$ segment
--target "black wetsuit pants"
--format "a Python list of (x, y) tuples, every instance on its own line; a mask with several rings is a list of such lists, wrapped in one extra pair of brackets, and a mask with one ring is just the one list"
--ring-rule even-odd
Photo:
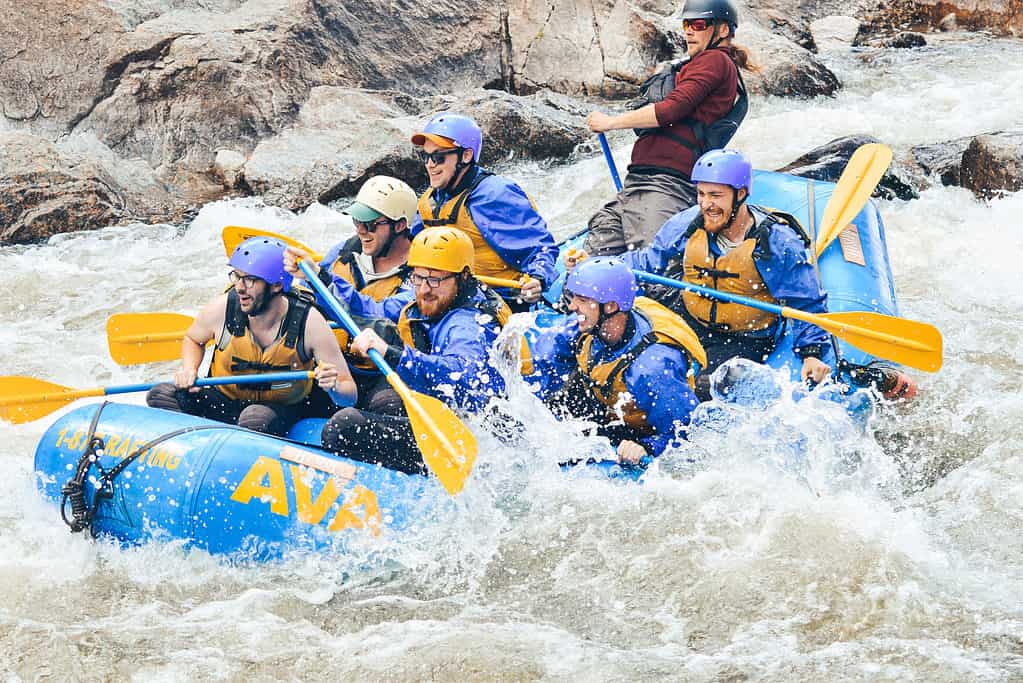
[(404, 415), (385, 415), (350, 407), (338, 411), (327, 421), (322, 433), (322, 444), (324, 448), (355, 460), (381, 465), (387, 468), (411, 474), (426, 474), (427, 470), (417, 445), (409, 419)]

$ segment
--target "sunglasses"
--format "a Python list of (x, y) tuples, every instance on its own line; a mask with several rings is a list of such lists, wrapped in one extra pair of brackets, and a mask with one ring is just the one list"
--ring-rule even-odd
[(419, 158), (424, 164), (431, 161), (436, 165), (444, 164), (448, 155), (460, 153), (462, 148), (456, 148), (441, 150), (427, 153), (423, 150), (418, 150), (417, 154)]
[(443, 277), (423, 276), (413, 273), (409, 275), (409, 281), (414, 288), (418, 288), (425, 283), (430, 289), (438, 288), (442, 282), (454, 278), (457, 274), (452, 274)]
[(233, 270), (228, 273), (229, 280), (232, 285), (236, 285), (240, 282), (242, 282), (246, 288), (252, 288), (259, 282), (263, 281), (262, 278), (249, 275), (242, 275), (236, 271)]
[(357, 229), (365, 230), (367, 233), (372, 234), (382, 227), (392, 225), (392, 221), (386, 218), (382, 218), (372, 222), (366, 222), (355, 220), (353, 221)]
[(682, 28), (685, 30), (691, 29), (698, 32), (702, 32), (713, 26), (713, 20), (699, 18), (697, 19), (682, 19)]

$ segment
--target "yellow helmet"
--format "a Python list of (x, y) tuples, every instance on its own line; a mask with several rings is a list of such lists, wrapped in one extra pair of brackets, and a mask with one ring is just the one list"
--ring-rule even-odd
[(455, 273), (460, 273), (467, 266), (473, 273), (475, 266), (474, 246), (470, 238), (461, 230), (451, 227), (433, 227), (422, 230), (412, 241), (407, 262), (409, 267), (419, 267)]

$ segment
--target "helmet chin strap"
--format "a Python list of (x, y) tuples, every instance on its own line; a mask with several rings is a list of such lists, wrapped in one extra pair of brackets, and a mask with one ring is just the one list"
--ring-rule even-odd
[(733, 206), (728, 221), (722, 230), (722, 232), (726, 231), (731, 228), (739, 210), (748, 198), (748, 190), (747, 195), (740, 200), (738, 196), (739, 189), (733, 187)]
[(596, 333), (603, 341), (607, 342), (602, 333), (602, 328), (604, 323), (615, 315), (622, 312), (620, 309), (614, 313), (610, 315), (606, 313), (605, 308), (606, 304), (600, 304), (598, 318), (595, 324), (594, 329)]
[[(390, 236), (376, 255), (382, 258), (386, 257), (389, 253), (392, 246), (399, 234), (395, 229), (398, 221), (393, 221), (389, 220)], [(403, 233), (407, 234), (408, 230), (406, 219), (406, 229)]]
[(462, 171), (476, 164), (475, 153), (473, 159), (468, 162), (463, 161), (463, 155), (467, 148), (462, 147), (458, 147), (459, 151), (456, 160), (456, 164), (451, 179), (444, 189), (453, 194), (457, 191), (457, 187), (464, 178), (460, 176)]

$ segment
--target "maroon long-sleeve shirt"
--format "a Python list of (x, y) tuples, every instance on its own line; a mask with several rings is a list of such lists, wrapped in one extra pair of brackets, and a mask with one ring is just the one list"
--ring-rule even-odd
[(642, 135), (634, 145), (629, 170), (634, 172), (665, 171), (683, 174), (687, 179), (690, 175), (697, 157), (690, 148), (673, 139), (667, 132), (680, 137), (697, 146), (697, 139), (686, 119), (695, 119), (706, 125), (720, 119), (730, 111), (736, 99), (738, 75), (737, 67), (725, 51), (720, 49), (709, 49), (700, 53), (684, 65), (676, 76), (675, 87), (665, 100), (655, 104), (655, 114), (660, 127), (655, 134)]

